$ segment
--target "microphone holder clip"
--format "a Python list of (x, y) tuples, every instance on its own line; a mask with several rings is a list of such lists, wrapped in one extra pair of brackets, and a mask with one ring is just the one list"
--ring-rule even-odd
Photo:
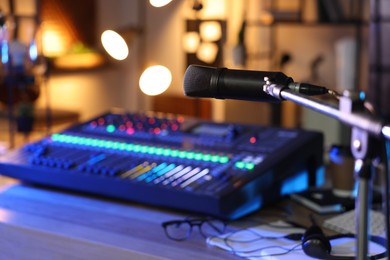
[(263, 87), (263, 91), (269, 95), (280, 100), (284, 100), (281, 95), (282, 90), (288, 88), (283, 85), (279, 84), (274, 84), (271, 82), (269, 77), (264, 77), (265, 84)]

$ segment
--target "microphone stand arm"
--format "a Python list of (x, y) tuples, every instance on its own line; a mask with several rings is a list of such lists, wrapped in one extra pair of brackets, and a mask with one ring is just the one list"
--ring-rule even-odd
[(301, 94), (282, 85), (274, 84), (265, 78), (266, 83), (263, 87), (263, 91), (280, 100), (288, 100), (318, 112), (334, 118), (352, 127), (351, 144), (351, 151), (355, 159), (354, 175), (358, 178), (358, 197), (355, 205), (357, 241), (357, 259), (367, 259), (368, 253), (369, 215), (372, 187), (372, 176), (375, 172), (374, 162), (376, 161), (378, 154), (373, 147), (372, 143), (384, 138), (390, 140), (390, 126), (383, 123), (383, 122), (363, 113), (364, 109), (363, 102), (356, 93), (346, 91), (340, 98), (338, 107), (320, 100)]
[[(381, 121), (365, 114), (361, 112), (348, 113), (344, 111), (340, 111), (337, 106), (312, 97), (295, 92), (295, 91), (280, 85), (272, 84), (266, 84), (263, 89), (266, 93), (280, 100), (289, 100), (308, 108), (334, 118), (352, 127), (356, 127), (364, 131), (367, 131), (367, 133), (374, 137), (378, 137), (379, 138), (384, 137), (390, 141), (390, 125), (386, 125)], [(352, 98), (346, 94), (347, 95), (340, 98)]]

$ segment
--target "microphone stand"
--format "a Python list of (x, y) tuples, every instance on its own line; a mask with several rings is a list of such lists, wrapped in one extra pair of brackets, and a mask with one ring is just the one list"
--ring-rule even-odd
[[(356, 201), (355, 218), (357, 225), (356, 229), (357, 233), (357, 259), (367, 259), (368, 251), (369, 217), (369, 209), (372, 190), (372, 184), (371, 179), (373, 174), (375, 173), (374, 164), (379, 154), (375, 153), (372, 144), (384, 138), (390, 140), (390, 125), (386, 125), (381, 121), (363, 113), (364, 107), (362, 99), (355, 93), (347, 91), (340, 98), (338, 107), (320, 100), (301, 94), (282, 85), (273, 84), (268, 78), (264, 78), (266, 83), (263, 87), (263, 91), (277, 99), (282, 100), (289, 100), (308, 108), (334, 118), (352, 127), (351, 144), (351, 150), (355, 160), (354, 174), (358, 179), (358, 197)], [(386, 222), (386, 229), (388, 225)]]

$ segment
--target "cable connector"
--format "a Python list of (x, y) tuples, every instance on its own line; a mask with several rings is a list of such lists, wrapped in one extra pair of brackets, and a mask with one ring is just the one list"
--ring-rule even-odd
[(299, 93), (304, 94), (310, 96), (318, 95), (329, 94), (329, 90), (325, 87), (314, 85), (306, 83), (300, 83), (294, 82), (289, 84), (288, 83), (288, 88)]

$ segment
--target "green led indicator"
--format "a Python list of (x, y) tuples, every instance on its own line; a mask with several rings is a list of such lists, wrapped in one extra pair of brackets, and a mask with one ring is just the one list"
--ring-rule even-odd
[[(112, 147), (115, 149), (120, 150), (122, 146), (122, 143), (120, 142), (112, 142)], [(111, 143), (109, 142), (108, 142), (106, 143)]]
[(214, 162), (218, 162), (219, 161), (219, 157), (220, 156), (215, 155), (211, 156), (211, 161)]
[(108, 142), (107, 143), (107, 147), (108, 145), (111, 149), (115, 149), (117, 146), (119, 148), (117, 144), (117, 142), (110, 141)]
[(195, 160), (201, 160), (202, 158), (202, 154), (200, 153), (196, 153), (194, 157)]
[(171, 151), (173, 150), (169, 149), (163, 149), (163, 155), (166, 156), (170, 156), (171, 155)]
[(126, 151), (130, 152), (134, 149), (134, 145), (130, 144), (127, 144), (126, 147)]
[(139, 152), (141, 148), (140, 145), (134, 145), (134, 150), (135, 152)]
[(235, 163), (235, 166), (240, 169), (253, 170), (255, 166), (255, 164), (254, 163), (239, 161)]
[(126, 148), (126, 144), (124, 143), (120, 143), (119, 149), (121, 150), (125, 150)]
[(88, 138), (87, 141), (89, 146), (93, 146), (95, 141), (96, 140), (94, 140), (90, 138)]
[(230, 159), (226, 156), (222, 156), (221, 158), (220, 156), (219, 162), (223, 164), (227, 163), (229, 160)]
[(106, 131), (110, 133), (114, 132), (116, 129), (114, 125), (109, 125), (106, 127)]
[(211, 155), (210, 154), (206, 154), (203, 156), (203, 160), (206, 161), (210, 161), (211, 159)]
[(253, 163), (246, 163), (245, 168), (249, 170), (253, 170), (255, 166)]
[(244, 162), (240, 161), (238, 162), (236, 162), (235, 165), (237, 168), (242, 169), (244, 168), (245, 164)]
[(79, 143), (81, 144), (85, 144), (86, 142), (86, 138), (79, 138)]
[(154, 147), (150, 147), (147, 151), (148, 154), (154, 154), (156, 152), (156, 148)]
[(141, 149), (142, 154), (143, 153), (147, 153), (148, 149), (149, 150), (147, 146), (142, 146)]
[(76, 137), (73, 139), (74, 144), (80, 144), (81, 141), (80, 138)]
[(118, 146), (117, 148), (114, 142), (105, 141), (101, 141), (101, 142), (100, 146), (106, 148), (118, 149)]
[(193, 152), (188, 152), (186, 158), (189, 159), (193, 159), (195, 155), (195, 153)]

